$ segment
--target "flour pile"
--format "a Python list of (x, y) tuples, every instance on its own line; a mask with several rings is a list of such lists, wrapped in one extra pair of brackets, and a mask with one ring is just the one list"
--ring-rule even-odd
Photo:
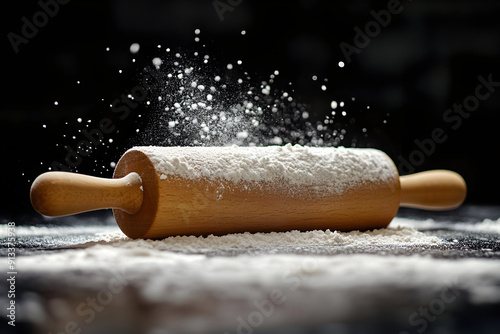
[(131, 249), (138, 248), (175, 251), (194, 251), (202, 249), (208, 250), (235, 248), (279, 247), (310, 246), (354, 246), (421, 245), (431, 245), (441, 243), (441, 238), (420, 232), (409, 226), (402, 227), (398, 226), (363, 232), (358, 231), (344, 232), (325, 230), (318, 230), (303, 232), (297, 231), (262, 233), (240, 233), (221, 236), (181, 236), (169, 237), (162, 240), (156, 240), (130, 239), (120, 232), (99, 234), (98, 237), (107, 244), (115, 247)]

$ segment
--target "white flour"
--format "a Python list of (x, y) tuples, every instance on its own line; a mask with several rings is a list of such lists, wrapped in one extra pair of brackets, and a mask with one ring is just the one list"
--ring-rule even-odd
[[(422, 256), (411, 256), (344, 254), (334, 256), (288, 255), (273, 254), (272, 247), (324, 246), (375, 246), (432, 245), (443, 242), (437, 237), (419, 232), (409, 225), (421, 222), (408, 219), (401, 220), (406, 227), (399, 227), (399, 218), (395, 218), (389, 228), (366, 232), (355, 231), (347, 233), (324, 231), (241, 234), (235, 234), (218, 237), (172, 237), (157, 241), (147, 240), (131, 240), (119, 232), (100, 235), (101, 243), (87, 248), (18, 258), (19, 270), (52, 276), (76, 284), (100, 284), (99, 273), (106, 274), (117, 271), (124, 274), (130, 284), (137, 284), (144, 299), (154, 302), (191, 303), (210, 294), (221, 294), (235, 298), (254, 298), (264, 291), (277, 287), (286, 288), (290, 277), (301, 275), (300, 288), (306, 291), (349, 291), (346, 297), (353, 296), (360, 288), (395, 286), (418, 287), (441, 286), (447, 282), (453, 282), (469, 289), (472, 299), (483, 302), (500, 300), (500, 290), (489, 287), (500, 281), (497, 262), (485, 259), (466, 259), (453, 261)], [(235, 247), (266, 247), (268, 255), (206, 256), (199, 252), (209, 249), (214, 250)], [(171, 252), (181, 250), (188, 253)]]
[(140, 248), (175, 251), (186, 251), (211, 250), (233, 248), (264, 247), (307, 246), (342, 246), (410, 245), (423, 245), (436, 244), (442, 241), (437, 237), (424, 234), (409, 226), (401, 227), (395, 221), (391, 227), (370, 231), (362, 232), (358, 231), (344, 232), (325, 230), (318, 230), (303, 232), (297, 231), (262, 233), (240, 233), (221, 236), (183, 236), (169, 237), (162, 240), (156, 240), (130, 239), (120, 232), (100, 234), (99, 238), (115, 247), (126, 248)]
[(284, 146), (252, 147), (149, 147), (136, 147), (149, 156), (157, 171), (161, 174), (160, 178), (164, 178), (168, 175), (175, 175), (189, 179), (224, 180), (236, 183), (257, 181), (270, 182), (283, 181), (287, 184), (300, 185), (306, 185), (320, 187), (322, 191), (341, 193), (347, 189), (367, 183), (375, 184), (392, 182), (397, 176), (397, 172), (391, 160), (383, 152), (373, 149), (330, 148), (294, 146), (288, 144)]
[[(234, 332), (238, 326), (237, 317), (248, 319), (256, 310), (256, 304), (266, 304), (276, 290), (285, 297), (283, 304), (276, 304), (272, 316), (265, 319), (265, 326), (289, 324), (293, 318), (299, 321), (357, 321), (358, 313), (377, 316), (377, 310), (388, 302), (393, 303), (387, 307), (406, 305), (410, 301), (417, 306), (401, 310), (399, 316), (405, 319), (420, 306), (426, 306), (446, 292), (448, 297), (456, 289), (466, 290), (466, 294), (458, 291), (456, 301), (483, 304), (500, 302), (500, 273), (497, 260), (472, 258), (448, 260), (418, 254), (401, 256), (383, 254), (380, 249), (410, 246), (416, 249), (420, 246), (446, 243), (430, 233), (416, 231), (415, 226), (433, 227), (431, 220), (423, 221), (395, 217), (388, 228), (366, 232), (355, 231), (346, 233), (328, 231), (234, 234), (218, 237), (172, 237), (161, 240), (131, 240), (116, 228), (114, 233), (107, 225), (105, 233), (96, 236), (100, 244), (75, 249), (29, 256), (20, 256), (16, 259), (18, 269), (26, 279), (42, 280), (48, 286), (59, 286), (61, 291), (69, 291), (65, 298), (46, 296), (44, 300), (35, 294), (28, 293), (19, 298), (19, 304), (29, 311), (20, 313), (24, 320), (43, 325), (62, 309), (68, 317), (59, 322), (52, 332), (60, 328), (60, 324), (71, 320), (86, 325), (82, 317), (75, 314), (77, 307), (91, 298), (103, 300), (101, 314), (109, 319), (122, 319), (125, 313), (130, 321), (144, 321), (136, 305), (148, 309), (147, 325), (153, 325), (179, 333), (205, 333), (207, 328)], [(235, 256), (217, 256), (217, 249), (261, 248), (262, 252), (255, 254), (250, 252)], [(500, 220), (467, 224), (469, 230), (480, 232), (486, 227), (489, 231), (500, 224)], [(340, 255), (314, 256), (314, 246), (341, 248)], [(16, 230), (20, 235), (44, 235), (45, 229), (18, 226)], [(368, 251), (371, 247), (375, 254), (350, 254), (351, 250), (362, 246)], [(308, 246), (308, 255), (280, 254), (280, 251), (300, 251)], [(76, 233), (80, 230), (90, 232), (91, 226), (76, 226), (73, 231), (67, 230), (60, 233)], [(117, 281), (125, 286), (116, 290)]]
[(431, 219), (423, 220), (417, 220), (401, 218), (398, 218), (398, 222), (400, 226), (410, 226), (414, 228), (423, 229), (443, 229), (463, 231), (473, 232), (480, 233), (496, 233), (500, 234), (500, 217), (496, 220), (488, 219), (484, 219), (483, 221), (475, 223), (453, 222), (447, 222), (435, 221)]

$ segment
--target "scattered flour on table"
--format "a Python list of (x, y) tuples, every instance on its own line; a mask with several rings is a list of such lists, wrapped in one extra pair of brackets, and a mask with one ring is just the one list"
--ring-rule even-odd
[(400, 256), (376, 254), (341, 254), (334, 256), (324, 256), (281, 254), (242, 255), (234, 256), (209, 256), (198, 253), (178, 253), (173, 251), (183, 248), (194, 251), (204, 248), (239, 247), (315, 245), (334, 245), (429, 244), (441, 242), (438, 238), (421, 233), (410, 227), (390, 227), (370, 232), (356, 232), (342, 233), (325, 231), (242, 234), (203, 238), (199, 237), (175, 237), (158, 241), (144, 240), (131, 240), (123, 235), (115, 234), (101, 235), (109, 242), (80, 249), (17, 258), (18, 267), (25, 273), (35, 273), (47, 280), (68, 284), (74, 289), (78, 287), (93, 287), (98, 289), (109, 282), (109, 275), (121, 274), (128, 283), (135, 285), (144, 300), (149, 302), (172, 303), (176, 305), (194, 305), (214, 296), (221, 296), (225, 299), (252, 300), (263, 298), (262, 293), (277, 288), (287, 291), (294, 289), (303, 290), (302, 298), (309, 298), (312, 290), (329, 297), (330, 307), (352, 306), (355, 310), (366, 297), (363, 293), (367, 288), (382, 289), (389, 287), (440, 289), (448, 282), (469, 290), (471, 301), (479, 303), (500, 301), (500, 274), (497, 262), (486, 259), (460, 259), (451, 261), (424, 256)]
[(489, 219), (484, 219), (483, 221), (474, 223), (456, 222), (452, 222), (436, 221), (431, 219), (421, 220), (416, 220), (404, 218), (398, 218), (399, 226), (410, 226), (414, 228), (421, 229), (443, 229), (464, 231), (480, 233), (496, 233), (500, 234), (500, 218), (495, 220)]
[[(16, 236), (21, 237), (44, 236), (52, 236), (61, 235), (59, 236), (76, 235), (80, 234), (82, 235), (86, 235), (95, 233), (97, 235), (105, 234), (107, 233), (112, 234), (116, 233), (117, 228), (114, 226), (101, 226), (92, 225), (88, 226), (80, 226), (76, 227), (72, 226), (16, 226)], [(8, 231), (6, 230), (8, 229), (7, 225), (0, 225), (0, 237), (3, 234), (7, 235)]]
[(220, 236), (180, 236), (170, 237), (160, 240), (129, 239), (122, 232), (99, 234), (103, 241), (113, 246), (123, 248), (142, 248), (175, 251), (192, 251), (196, 250), (261, 247), (307, 246), (356, 246), (369, 245), (373, 246), (380, 245), (431, 245), (441, 242), (440, 238), (420, 232), (409, 226), (397, 226), (397, 219), (387, 228), (362, 232), (358, 231), (344, 232), (325, 230), (318, 230), (302, 232), (296, 230), (285, 232), (255, 233), (239, 233)]
[[(199, 251), (237, 247), (291, 247), (305, 245), (347, 246), (408, 245), (431, 245), (445, 242), (436, 237), (416, 230), (415, 226), (430, 222), (396, 217), (388, 228), (364, 232), (340, 232), (324, 231), (232, 234), (218, 237), (172, 237), (161, 240), (131, 240), (120, 232), (99, 234), (97, 239), (102, 240), (100, 244), (84, 248), (30, 256), (21, 256), (16, 260), (19, 268), (25, 273), (33, 273), (47, 281), (68, 284), (73, 289), (80, 287), (102, 288), (116, 272), (125, 277), (127, 282), (136, 286), (141, 296), (148, 302), (172, 303), (176, 305), (196, 305), (214, 296), (239, 300), (262, 300), (262, 293), (277, 288), (291, 292), (291, 282), (300, 282), (299, 289), (305, 293), (297, 295), (300, 303), (315, 290), (322, 296), (330, 296), (328, 307), (351, 306), (354, 310), (361, 306), (358, 301), (366, 301), (365, 288), (384, 289), (388, 287), (423, 288), (425, 292), (430, 286), (440, 291), (447, 282), (468, 290), (468, 295), (475, 304), (500, 301), (500, 273), (497, 261), (486, 259), (459, 259), (455, 260), (437, 259), (426, 256), (406, 256), (355, 254), (342, 254), (330, 256), (279, 254), (242, 255), (234, 256), (207, 256)], [(478, 228), (500, 224), (500, 219), (496, 221), (486, 220), (477, 224)]]
[(323, 191), (341, 193), (345, 190), (357, 186), (368, 183), (372, 184), (393, 182), (397, 175), (393, 162), (382, 152), (374, 149), (356, 149), (340, 147), (336, 148), (328, 147), (310, 147), (288, 144), (284, 146), (248, 147), (229, 146), (223, 147), (161, 147), (145, 146), (136, 148), (147, 154), (154, 165), (161, 178), (165, 179), (169, 174), (189, 179), (223, 180), (235, 183), (244, 182), (262, 182), (283, 181), (287, 184), (317, 186)]

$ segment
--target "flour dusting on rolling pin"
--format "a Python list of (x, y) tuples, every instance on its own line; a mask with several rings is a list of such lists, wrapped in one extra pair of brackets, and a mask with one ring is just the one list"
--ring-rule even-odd
[(276, 186), (298, 185), (313, 186), (326, 194), (333, 193), (341, 194), (344, 190), (365, 184), (394, 182), (398, 175), (393, 163), (383, 152), (373, 149), (336, 148), (293, 146), (289, 144), (285, 146), (253, 147), (239, 147), (235, 146), (225, 147), (133, 147), (148, 155), (163, 180), (168, 174), (193, 180), (202, 179), (216, 182), (227, 181), (235, 183), (246, 182), (277, 182)]

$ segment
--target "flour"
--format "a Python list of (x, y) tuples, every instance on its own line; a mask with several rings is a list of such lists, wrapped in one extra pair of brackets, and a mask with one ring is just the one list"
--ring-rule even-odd
[[(230, 234), (218, 237), (172, 237), (161, 240), (131, 240), (118, 230), (97, 234), (90, 239), (100, 241), (96, 244), (85, 244), (81, 248), (19, 257), (15, 260), (21, 273), (19, 283), (28, 287), (42, 285), (42, 289), (23, 294), (15, 301), (27, 312), (20, 312), (20, 318), (45, 326), (55, 316), (65, 311), (68, 316), (51, 328), (54, 333), (62, 324), (72, 320), (84, 324), (84, 319), (74, 312), (89, 300), (99, 301), (101, 319), (123, 319), (123, 313), (131, 323), (147, 326), (154, 326), (177, 333), (205, 333), (208, 327), (215, 332), (235, 332), (240, 318), (247, 320), (259, 310), (255, 305), (269, 305), (268, 300), (278, 291), (283, 298), (283, 303), (275, 303), (273, 315), (265, 318), (264, 326), (283, 326), (305, 313), (299, 321), (321, 323), (359, 321), (359, 314), (379, 318), (379, 310), (388, 306), (392, 315), (406, 324), (409, 314), (429, 305), (446, 293), (446, 298), (454, 297), (459, 303), (446, 302), (447, 310), (468, 303), (483, 305), (500, 302), (500, 274), (497, 260), (476, 258), (440, 259), (419, 253), (420, 246), (436, 246), (446, 252), (448, 242), (441, 240), (429, 232), (421, 233), (414, 226), (432, 227), (432, 222), (395, 217), (388, 228), (364, 232), (354, 231), (346, 233), (329, 231)], [(380, 250), (407, 248), (417, 251), (415, 255), (395, 256)], [(19, 226), (15, 231), (25, 235), (45, 234), (45, 230)], [(333, 256), (316, 255), (315, 251), (327, 247), (338, 250)], [(499, 221), (488, 220), (476, 224), (478, 229), (498, 225)], [(90, 228), (80, 223), (72, 232), (68, 230), (61, 233), (74, 233)], [(146, 309), (149, 315), (145, 320), (138, 307)], [(231, 253), (231, 249), (236, 250), (247, 249), (247, 251)], [(358, 248), (363, 249), (361, 253), (352, 252)], [(254, 253), (249, 249), (261, 249)], [(126, 286), (117, 286), (117, 281)]]
[[(139, 137), (134, 140), (135, 145), (176, 146), (221, 146), (233, 144), (240, 146), (260, 146), (294, 144), (329, 147), (345, 146), (350, 147), (363, 147), (369, 144), (366, 139), (371, 135), (370, 125), (360, 128), (357, 124), (370, 124), (374, 119), (384, 125), (389, 114), (384, 113), (384, 124), (376, 111), (370, 111), (369, 122), (364, 122), (358, 110), (370, 107), (361, 105), (352, 97), (350, 102), (328, 103), (319, 108), (325, 112), (324, 117), (317, 119), (305, 104), (293, 96), (294, 90), (291, 82), (284, 82), (278, 70), (274, 70), (268, 77), (253, 78), (245, 69), (242, 61), (238, 60), (223, 66), (203, 49), (193, 53), (173, 52), (168, 48), (152, 60), (155, 64), (155, 68), (147, 73), (157, 79), (147, 82), (149, 100), (145, 102), (148, 109), (146, 128), (139, 131)], [(321, 89), (327, 89), (324, 84)]]
[(500, 234), (500, 218), (495, 220), (489, 219), (484, 219), (483, 221), (474, 223), (454, 222), (449, 222), (437, 221), (430, 219), (418, 221), (412, 219), (398, 218), (399, 224), (402, 226), (412, 226), (413, 228), (424, 229), (442, 229), (464, 231), (479, 233), (495, 233)]
[(297, 185), (322, 186), (321, 190), (341, 193), (346, 190), (366, 183), (373, 184), (394, 182), (397, 172), (391, 160), (381, 151), (370, 149), (333, 148), (294, 146), (288, 144), (284, 146), (250, 147), (229, 146), (225, 147), (139, 147), (135, 148), (146, 153), (154, 165), (162, 180), (169, 175), (179, 176), (188, 179), (223, 180), (235, 183), (244, 182), (276, 182), (283, 181), (287, 184)]
[(398, 218), (387, 228), (363, 232), (358, 231), (344, 232), (325, 230), (318, 230), (303, 232), (297, 231), (262, 233), (239, 233), (220, 236), (180, 236), (170, 237), (160, 240), (130, 239), (120, 232), (99, 234), (98, 236), (107, 244), (115, 247), (131, 249), (139, 248), (174, 251), (188, 251), (211, 250), (235, 248), (305, 246), (376, 246), (399, 245), (430, 245), (442, 242), (440, 238), (422, 233), (409, 226), (398, 226)]
[[(299, 246), (371, 246), (433, 245), (444, 242), (437, 237), (420, 232), (409, 226), (400, 227), (397, 217), (390, 228), (365, 232), (354, 231), (347, 233), (324, 231), (241, 234), (234, 234), (218, 237), (172, 237), (157, 241), (147, 240), (132, 240), (118, 232), (98, 235), (102, 243), (87, 248), (18, 258), (18, 266), (27, 274), (45, 275), (46, 279), (53, 277), (59, 282), (66, 280), (72, 286), (87, 286), (93, 282), (98, 288), (110, 271), (123, 273), (129, 283), (136, 285), (145, 301), (190, 305), (210, 296), (248, 300), (258, 299), (262, 291), (270, 291), (274, 288), (288, 289), (295, 276), (300, 277), (300, 289), (304, 289), (305, 297), (313, 291), (335, 293), (347, 297), (339, 305), (356, 304), (356, 293), (368, 287), (375, 289), (400, 286), (427, 289), (431, 286), (441, 288), (447, 282), (453, 282), (467, 288), (476, 302), (488, 302), (500, 300), (500, 290), (494, 286), (500, 281), (497, 262), (485, 259), (461, 259), (453, 261), (422, 256), (407, 256), (355, 254), (341, 254), (334, 256), (323, 256), (280, 254), (272, 253), (271, 248), (286, 247), (293, 249)], [(234, 247), (265, 247), (266, 253), (261, 255), (217, 256), (207, 256), (202, 253), (205, 249), (215, 250)], [(408, 226), (412, 221), (406, 218), (403, 223)]]

